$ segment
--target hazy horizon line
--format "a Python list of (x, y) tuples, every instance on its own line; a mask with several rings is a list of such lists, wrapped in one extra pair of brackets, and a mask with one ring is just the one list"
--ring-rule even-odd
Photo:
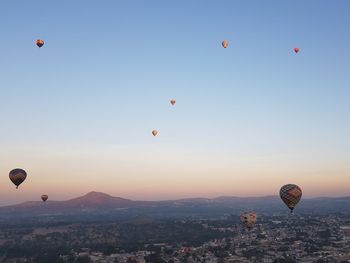
[[(148, 200), (132, 199), (126, 198), (119, 196), (115, 196), (104, 192), (94, 191), (90, 191), (85, 194), (75, 197), (63, 200), (48, 200), (45, 202), (64, 202), (72, 200), (86, 196), (86, 195), (95, 193), (96, 194), (101, 194), (106, 195), (113, 198), (120, 198), (125, 200), (137, 202), (137, 201), (148, 202), (163, 202), (176, 201), (187, 200), (202, 199), (213, 200), (221, 198), (239, 198), (243, 199), (258, 198), (265, 198), (272, 197), (279, 198), (279, 195), (270, 195), (250, 196), (246, 196), (224, 195), (220, 196), (209, 198), (211, 197), (188, 197), (171, 199), (153, 200)], [(330, 199), (345, 198), (350, 198), (350, 195), (346, 195), (344, 196), (323, 196), (305, 197), (301, 198), (304, 199), (315, 199), (326, 198)], [(39, 200), (30, 200), (28, 201), (21, 202), (13, 204), (1, 205), (0, 206), (1, 207), (3, 207), (19, 205), (27, 203), (36, 202), (43, 202)]]

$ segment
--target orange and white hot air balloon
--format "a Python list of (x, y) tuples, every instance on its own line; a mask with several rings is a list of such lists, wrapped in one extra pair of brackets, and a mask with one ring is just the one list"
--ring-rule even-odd
[(222, 43), (223, 48), (227, 48), (229, 44), (228, 40), (224, 40)]
[(257, 214), (254, 212), (243, 212), (240, 217), (242, 222), (247, 229), (250, 230), (255, 226), (257, 219)]
[(39, 39), (36, 41), (36, 45), (40, 48), (44, 45), (44, 41), (41, 39)]
[(153, 136), (157, 136), (158, 132), (157, 130), (153, 130), (152, 132)]
[(300, 48), (296, 47), (295, 49), (294, 47), (294, 52), (297, 53), (300, 51)]
[(176, 104), (176, 100), (173, 99), (169, 102), (174, 106)]

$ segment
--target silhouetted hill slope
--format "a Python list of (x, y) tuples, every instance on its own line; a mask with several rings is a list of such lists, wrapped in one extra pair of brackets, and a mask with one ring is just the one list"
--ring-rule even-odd
[[(53, 201), (49, 200), (45, 203), (41, 201), (31, 201), (15, 205), (0, 207), (0, 215), (19, 214), (28, 215), (46, 215), (51, 214), (60, 215), (86, 213), (121, 213), (121, 211), (128, 210), (136, 212), (140, 211), (151, 214), (158, 214), (171, 215), (178, 212), (182, 215), (197, 213), (224, 212), (247, 210), (267, 211), (286, 210), (284, 205), (278, 196), (252, 197), (244, 197), (224, 196), (211, 199), (207, 198), (191, 198), (175, 200), (159, 201), (135, 201), (119, 197), (115, 197), (101, 192), (90, 192), (83, 196), (64, 201)], [(297, 209), (300, 211), (335, 211), (350, 210), (350, 197), (341, 197), (337, 198), (319, 197), (321, 198), (302, 199)]]

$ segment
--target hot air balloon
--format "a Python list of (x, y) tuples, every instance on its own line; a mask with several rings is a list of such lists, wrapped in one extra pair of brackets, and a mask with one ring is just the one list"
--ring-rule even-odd
[(169, 102), (173, 105), (177, 104), (176, 103), (176, 100), (173, 99)]
[(240, 217), (242, 222), (247, 229), (250, 230), (255, 226), (257, 220), (257, 216), (255, 212), (245, 212), (240, 215)]
[(222, 43), (223, 48), (227, 48), (229, 44), (230, 43), (226, 40), (225, 39)]
[(47, 201), (48, 197), (48, 195), (47, 194), (43, 194), (41, 197), (42, 201), (45, 202)]
[(18, 168), (10, 171), (9, 176), (10, 180), (16, 185), (16, 189), (26, 178), (27, 176), (27, 173), (22, 169), (18, 169)]
[(157, 130), (153, 130), (152, 132), (153, 136), (155, 136), (159, 133), (158, 132)]
[(294, 52), (297, 53), (300, 51), (300, 48), (294, 48)]
[(36, 41), (36, 45), (40, 48), (44, 45), (44, 41), (41, 39), (39, 39)]
[(280, 196), (283, 201), (291, 211), (292, 212), (293, 212), (294, 208), (298, 203), (300, 200), (302, 196), (302, 191), (300, 187), (296, 185), (292, 184), (289, 184), (282, 186), (280, 190)]

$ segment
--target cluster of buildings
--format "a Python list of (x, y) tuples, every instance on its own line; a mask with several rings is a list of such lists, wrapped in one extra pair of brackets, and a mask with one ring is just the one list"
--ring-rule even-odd
[[(214, 229), (223, 232), (230, 232), (233, 234), (229, 237), (212, 240), (196, 247), (183, 246), (183, 244), (152, 244), (157, 246), (157, 251), (148, 250), (146, 245), (145, 250), (129, 253), (122, 253), (107, 255), (97, 252), (93, 252), (88, 249), (72, 252), (74, 259), (87, 260), (82, 262), (119, 263), (156, 263), (160, 262), (175, 263), (180, 263), (184, 262), (193, 263), (215, 263), (226, 262), (249, 263), (253, 262), (268, 263), (277, 263), (281, 262), (290, 263), (343, 263), (350, 262), (350, 225), (348, 220), (340, 218), (336, 216), (329, 216), (325, 217), (303, 217), (287, 222), (274, 217), (274, 220), (266, 219), (262, 219), (263, 223), (258, 224), (251, 232), (238, 227), (219, 227), (211, 224), (210, 220), (206, 220), (198, 221), (204, 229)], [(62, 262), (69, 262), (69, 256), (61, 255)]]
[(252, 230), (245, 229), (237, 216), (227, 215), (217, 218), (197, 218), (161, 220), (140, 224), (130, 223), (104, 223), (100, 222), (81, 224), (52, 223), (46, 226), (26, 224), (20, 225), (8, 225), (0, 229), (0, 262), (51, 262), (66, 263), (70, 262), (131, 263), (169, 263), (184, 262), (219, 263), (223, 262), (300, 263), (343, 263), (350, 262), (350, 214), (331, 214), (303, 216), (269, 215), (260, 214), (258, 222)]

